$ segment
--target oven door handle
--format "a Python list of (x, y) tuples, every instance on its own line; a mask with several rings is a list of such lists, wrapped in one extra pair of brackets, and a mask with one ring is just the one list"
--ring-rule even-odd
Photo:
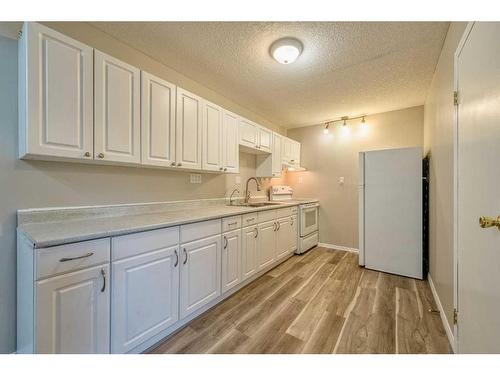
[(313, 208), (319, 207), (319, 203), (313, 203), (315, 204), (305, 205), (301, 206), (300, 208), (304, 209)]

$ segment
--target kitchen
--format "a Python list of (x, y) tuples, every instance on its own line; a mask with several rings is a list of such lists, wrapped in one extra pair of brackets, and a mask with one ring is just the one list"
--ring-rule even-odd
[[(2, 127), (2, 217), (1, 237), (9, 251), (2, 255), (10, 270), (3, 275), (10, 286), (1, 346), (4, 353), (111, 353), (115, 354), (232, 353), (387, 353), (458, 353), (456, 325), (453, 321), (453, 275), (452, 266), (443, 267), (435, 242), (444, 241), (436, 229), (436, 194), (443, 194), (427, 180), (440, 181), (432, 166), (428, 171), (422, 160), (431, 150), (431, 163), (442, 161), (431, 118), (441, 65), (449, 63), (461, 37), (473, 27), (464, 22), (389, 23), (319, 23), (313, 31), (327, 51), (330, 34), (366, 39), (353, 46), (343, 46), (349, 66), (334, 83), (342, 86), (345, 105), (331, 85), (317, 88), (327, 70), (312, 76), (310, 68), (328, 69), (313, 56), (324, 54), (314, 44), (309, 24), (143, 22), (10, 22), (0, 28), (3, 113), (8, 126)], [(247, 56), (249, 50), (231, 38), (220, 56), (200, 46), (210, 40), (240, 33), (263, 48), (245, 72), (223, 63), (224, 56)], [(290, 77), (282, 72), (289, 67), (313, 81), (294, 81), (305, 91), (316, 86), (315, 97), (300, 99), (300, 90), (276, 97)], [(272, 108), (253, 98), (257, 86), (274, 77), (265, 96), (276, 105)], [(470, 351), (495, 352), (494, 337), (488, 346), (470, 346)], [(285, 102), (307, 102), (312, 108), (297, 107), (283, 112)], [(380, 60), (369, 60), (382, 48), (397, 50)], [(362, 69), (364, 89), (348, 84)], [(193, 40), (192, 47), (180, 47), (171, 40)], [(340, 102), (339, 109), (326, 111), (328, 100)], [(235, 75), (243, 82), (240, 91), (231, 87)], [(259, 40), (267, 26), (274, 31)], [(392, 44), (379, 36), (398, 39)], [(158, 39), (142, 37), (156, 33)], [(364, 47), (366, 56), (356, 56)]]

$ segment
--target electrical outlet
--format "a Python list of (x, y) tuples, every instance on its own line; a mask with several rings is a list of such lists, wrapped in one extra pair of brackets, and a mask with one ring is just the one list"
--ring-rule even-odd
[(202, 178), (201, 174), (190, 174), (190, 183), (193, 184), (201, 184), (202, 180)]
[(298, 183), (301, 184), (303, 183), (303, 176), (299, 176), (298, 179)]
[(241, 176), (235, 176), (235, 184), (241, 184)]
[(340, 185), (343, 185), (345, 181), (344, 177), (339, 177), (338, 182)]

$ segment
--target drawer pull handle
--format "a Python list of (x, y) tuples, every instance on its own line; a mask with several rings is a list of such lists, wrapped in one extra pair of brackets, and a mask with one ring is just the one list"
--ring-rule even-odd
[(101, 292), (104, 292), (106, 288), (106, 273), (104, 269), (101, 269), (101, 274), (103, 278), (103, 285), (101, 289)]
[(89, 252), (89, 253), (79, 256), (75, 257), (63, 258), (60, 259), (59, 262), (64, 262), (76, 260), (86, 258), (91, 256), (94, 255), (94, 252)]
[(186, 264), (188, 260), (188, 256), (187, 252), (185, 248), (183, 248), (184, 253), (185, 255), (185, 259), (183, 263), (184, 265)]
[(224, 249), (226, 249), (228, 245), (228, 241), (226, 236), (224, 236), (224, 242), (225, 240)]
[(258, 236), (258, 229), (256, 226), (255, 230), (255, 234), (254, 238), (257, 238)]
[(255, 220), (255, 218), (249, 218), (245, 220), (248, 222), (250, 222)]
[(231, 222), (233, 223), (228, 223), (228, 226), (235, 225), (239, 223), (237, 222)]
[(280, 222), (276, 222), (277, 226), (277, 230), (279, 231), (281, 226)]
[(176, 257), (176, 261), (174, 265), (174, 268), (177, 267), (177, 266), (179, 262), (179, 256), (177, 250), (174, 250), (175, 255)]
[(273, 231), (276, 232), (277, 228), (277, 224), (275, 221), (273, 224)]
[(293, 226), (294, 222), (293, 217), (290, 217), (290, 225)]

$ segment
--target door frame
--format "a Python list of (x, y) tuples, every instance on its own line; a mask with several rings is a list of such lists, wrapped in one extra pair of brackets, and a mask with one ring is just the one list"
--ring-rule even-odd
[[(453, 135), (453, 301), (454, 309), (458, 311), (458, 284), (459, 280), (458, 269), (458, 250), (459, 246), (458, 241), (458, 180), (458, 135), (459, 123), (458, 112), (459, 106), (454, 104)], [(464, 47), (475, 24), (475, 22), (468, 22), (468, 23), (459, 42), (454, 54), (454, 92), (459, 92), (459, 81), (458, 68), (460, 55)], [(453, 324), (453, 339), (452, 348), (455, 353), (460, 353), (459, 342), (459, 328), (457, 324)]]

